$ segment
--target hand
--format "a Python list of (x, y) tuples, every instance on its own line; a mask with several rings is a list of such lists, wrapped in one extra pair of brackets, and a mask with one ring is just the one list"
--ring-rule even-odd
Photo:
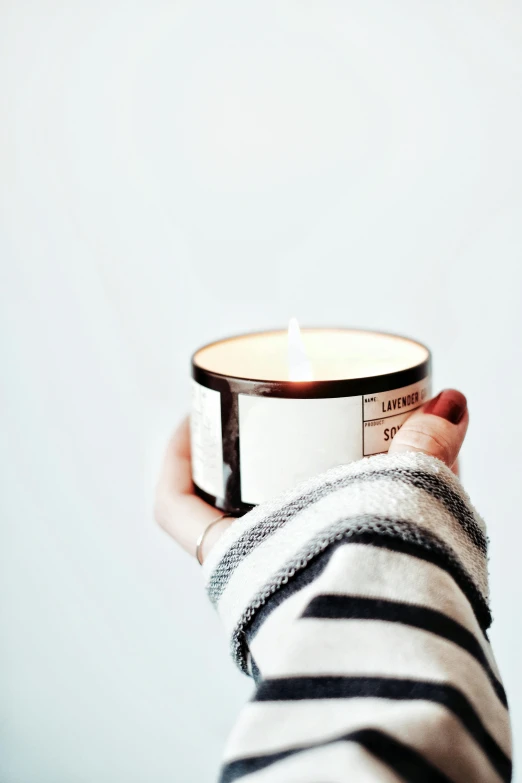
[[(194, 494), (191, 475), (189, 422), (187, 418), (175, 432), (167, 448), (156, 493), (155, 516), (158, 523), (190, 554), (195, 555), (197, 538), (220, 513)], [(466, 433), (469, 419), (466, 398), (458, 391), (447, 389), (431, 400), (407, 419), (393, 439), (389, 453), (405, 451), (419, 451), (439, 458), (457, 473), (457, 458)], [(219, 537), (232, 522), (232, 518), (225, 518), (211, 528), (205, 537), (202, 549), (203, 560)]]
[[(188, 552), (194, 556), (196, 555), (196, 543), (200, 535), (205, 531), (209, 524), (219, 516), (220, 512), (195, 495), (192, 481), (190, 455), (190, 432), (188, 416), (176, 430), (167, 447), (156, 492), (155, 505), (155, 518), (159, 525), (168, 533)], [(233, 518), (229, 517), (222, 520), (211, 528), (204, 539), (202, 549), (203, 561), (216, 540), (232, 522)]]
[(461, 392), (450, 389), (442, 392), (408, 417), (393, 439), (389, 450), (390, 454), (407, 451), (419, 451), (438, 458), (458, 474), (457, 458), (468, 427), (469, 417), (466, 398)]

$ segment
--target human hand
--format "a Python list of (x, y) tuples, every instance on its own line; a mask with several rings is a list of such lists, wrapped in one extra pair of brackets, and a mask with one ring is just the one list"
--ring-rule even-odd
[[(195, 555), (198, 538), (219, 515), (218, 511), (195, 495), (191, 478), (189, 421), (187, 417), (176, 431), (168, 444), (156, 493), (155, 516), (158, 523), (190, 554)], [(409, 416), (395, 436), (389, 450), (389, 454), (407, 451), (419, 451), (438, 458), (456, 472), (457, 458), (466, 433), (469, 419), (466, 398), (457, 390), (445, 390)], [(204, 538), (201, 550), (203, 560), (219, 537), (232, 522), (232, 518), (228, 517), (219, 521), (209, 529)]]
[(438, 458), (458, 474), (457, 460), (459, 452), (465, 437), (469, 421), (469, 415), (465, 396), (457, 390), (449, 389), (441, 392), (408, 417), (393, 439), (388, 453), (392, 454), (406, 451), (419, 451)]
[[(186, 417), (174, 433), (167, 446), (156, 490), (154, 511), (157, 523), (189, 553), (196, 557), (197, 540), (219, 515), (219, 511), (205, 502), (195, 494), (192, 479), (191, 466), (189, 417)], [(226, 517), (212, 526), (204, 537), (201, 548), (201, 554), (203, 561), (216, 540), (233, 521), (233, 517)]]

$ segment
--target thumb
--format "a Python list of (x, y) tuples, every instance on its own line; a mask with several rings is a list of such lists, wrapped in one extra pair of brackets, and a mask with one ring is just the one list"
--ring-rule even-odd
[(462, 393), (456, 390), (450, 389), (441, 392), (408, 418), (396, 434), (390, 446), (389, 454), (407, 451), (415, 451), (424, 453), (438, 458), (451, 468), (456, 461), (467, 430), (469, 418), (466, 398)]

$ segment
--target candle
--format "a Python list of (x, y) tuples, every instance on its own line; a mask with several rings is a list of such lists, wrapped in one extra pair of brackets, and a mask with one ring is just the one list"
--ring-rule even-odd
[(192, 401), (191, 424), (192, 472), (196, 494), (223, 511), (239, 515), (302, 480), (334, 466), (388, 450), (391, 440), (408, 415), (430, 397), (430, 351), (418, 342), (391, 334), (338, 328), (301, 329), (293, 318), (287, 330), (241, 335), (216, 342), (197, 350), (192, 359)]

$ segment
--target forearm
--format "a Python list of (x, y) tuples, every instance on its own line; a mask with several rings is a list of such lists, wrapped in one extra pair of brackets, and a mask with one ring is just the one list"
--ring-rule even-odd
[(439, 462), (423, 455), (380, 456), (337, 469), (294, 490), (284, 498), (258, 508), (232, 526), (214, 548), (205, 564), (209, 593), (225, 623), (237, 662), (256, 676), (257, 690), (242, 712), (227, 746), (223, 781), (235, 780), (255, 773), (255, 781), (424, 780), (485, 781), (510, 780), (510, 738), (505, 696), (485, 633), (490, 621), (487, 597), (486, 546), (483, 526), (454, 476)]

